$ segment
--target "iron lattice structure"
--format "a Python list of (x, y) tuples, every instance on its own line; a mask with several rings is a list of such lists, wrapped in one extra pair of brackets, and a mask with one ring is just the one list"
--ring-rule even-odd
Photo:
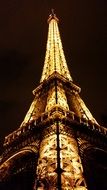
[[(90, 181), (88, 178), (88, 173), (90, 170), (88, 164), (88, 160), (93, 150), (101, 150), (106, 152), (107, 148), (107, 141), (106, 137), (107, 131), (104, 127), (100, 126), (94, 118), (79, 95), (81, 90), (77, 85), (75, 85), (68, 69), (63, 49), (58, 26), (58, 19), (53, 12), (49, 17), (48, 21), (49, 25), (45, 60), (42, 74), (39, 86), (33, 91), (35, 97), (25, 118), (21, 125), (17, 130), (5, 137), (4, 148), (5, 149), (0, 159), (0, 182), (1, 188), (6, 187), (7, 190), (8, 188), (7, 184), (14, 189), (12, 184), (15, 179), (18, 189), (18, 183), (16, 179), (26, 179), (31, 178), (28, 186), (23, 186), (22, 189), (45, 190), (43, 189), (58, 190), (86, 190), (91, 188)], [(21, 189), (21, 185), (19, 185), (19, 189)]]

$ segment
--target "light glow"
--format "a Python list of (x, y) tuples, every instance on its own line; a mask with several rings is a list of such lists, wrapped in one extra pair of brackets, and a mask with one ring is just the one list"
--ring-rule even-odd
[(41, 79), (41, 82), (49, 77), (52, 73), (56, 71), (60, 74), (63, 75), (63, 76), (71, 81), (72, 81), (72, 79), (70, 75), (70, 72), (69, 72), (65, 57), (63, 49), (62, 44), (58, 27), (58, 24), (56, 19), (51, 19), (49, 23), (49, 27), (47, 43), (45, 59), (43, 71)]
[[(86, 187), (85, 181), (83, 177), (83, 170), (80, 157), (79, 156), (78, 151), (78, 147), (76, 141), (73, 137), (68, 137), (68, 136), (63, 134), (59, 134), (60, 156), (60, 166), (62, 170), (61, 179), (61, 185), (63, 190), (84, 190), (88, 189)], [(38, 180), (42, 182), (45, 180), (47, 181), (45, 182), (49, 185), (48, 188), (57, 189), (57, 175), (56, 171), (57, 167), (57, 135), (55, 134), (52, 135), (43, 139), (41, 143), (40, 150), (40, 157), (38, 163), (37, 172)], [(54, 126), (55, 128), (55, 123)]]

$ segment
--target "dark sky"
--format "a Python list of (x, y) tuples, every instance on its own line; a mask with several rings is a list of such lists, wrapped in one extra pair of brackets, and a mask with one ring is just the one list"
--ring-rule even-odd
[(65, 54), (70, 71), (75, 83), (81, 87), (82, 89), (81, 95), (87, 106), (95, 117), (100, 123), (103, 121), (107, 122), (107, 62), (106, 41), (107, 34), (105, 29), (106, 25), (105, 12), (106, 14), (106, 0), (81, 0), (56, 0), (53, 1), (49, 0), (5, 0), (0, 2), (0, 90), (0, 140), (3, 142), (4, 137), (14, 130), (17, 129), (23, 120), (26, 113), (33, 99), (32, 91), (39, 83), (44, 61), (46, 41), (48, 28), (47, 19), (51, 9), (54, 8), (58, 18), (60, 19), (59, 26), (60, 32)]

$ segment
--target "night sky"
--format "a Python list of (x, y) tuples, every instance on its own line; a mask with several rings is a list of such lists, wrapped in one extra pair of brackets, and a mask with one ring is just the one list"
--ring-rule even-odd
[(38, 86), (42, 71), (44, 60), (48, 28), (47, 19), (53, 7), (59, 20), (59, 26), (61, 37), (68, 66), (75, 83), (82, 88), (81, 96), (85, 103), (99, 123), (107, 125), (107, 65), (106, 38), (107, 34), (105, 29), (106, 23), (105, 14), (107, 10), (105, 4), (106, 0), (77, 0), (53, 0), (55, 1), (47, 0), (5, 0), (0, 2), (0, 127), (0, 140), (3, 144), (4, 137), (18, 128), (23, 120), (25, 115), (28, 110), (33, 99), (32, 90)]

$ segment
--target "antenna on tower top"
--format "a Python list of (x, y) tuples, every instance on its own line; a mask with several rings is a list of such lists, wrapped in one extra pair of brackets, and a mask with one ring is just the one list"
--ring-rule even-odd
[(51, 10), (51, 15), (50, 13), (48, 20), (48, 24), (52, 19), (56, 19), (54, 20), (59, 21), (59, 19), (57, 18), (53, 8)]
[(51, 10), (53, 16), (54, 15), (55, 15), (53, 7)]

